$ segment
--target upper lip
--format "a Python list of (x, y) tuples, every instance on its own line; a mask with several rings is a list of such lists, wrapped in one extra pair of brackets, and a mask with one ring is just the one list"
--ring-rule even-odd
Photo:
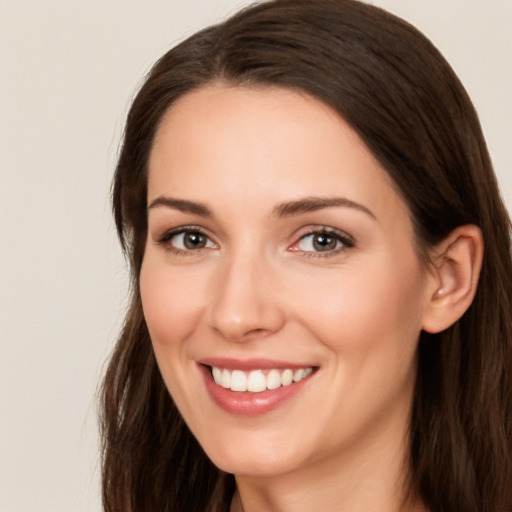
[(241, 370), (248, 371), (262, 369), (277, 369), (281, 368), (290, 369), (298, 369), (303, 368), (314, 367), (316, 366), (308, 363), (294, 363), (287, 361), (268, 359), (264, 358), (244, 359), (240, 359), (220, 357), (208, 357), (206, 358), (198, 359), (197, 362), (203, 365), (231, 370)]

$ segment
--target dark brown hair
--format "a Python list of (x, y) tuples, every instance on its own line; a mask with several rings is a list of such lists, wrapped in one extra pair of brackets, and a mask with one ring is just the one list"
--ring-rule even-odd
[(419, 364), (410, 431), (411, 490), (434, 512), (503, 512), (512, 510), (512, 265), (509, 218), (501, 199), (477, 116), (461, 83), (443, 57), (425, 37), (407, 23), (378, 8), (353, 0), (277, 0), (254, 5), (216, 26), (201, 31), (169, 51), (156, 63), (138, 94), (129, 113), (113, 187), (114, 214), (121, 243), (131, 262), (132, 298), (123, 329), (111, 359), (102, 388), (103, 498), (106, 512), (228, 511), (234, 480), (213, 466), (185, 425), (161, 379), (142, 312), (138, 283), (147, 231), (146, 204), (147, 161), (155, 134), (164, 113), (177, 99), (195, 89), (218, 80), (232, 86), (277, 86), (305, 92), (328, 104), (356, 130), (386, 170), (410, 210), (420, 255), (462, 224), (476, 224), (482, 229), (486, 251), (477, 294), (471, 307), (457, 323), (437, 336), (422, 333), (419, 343)]

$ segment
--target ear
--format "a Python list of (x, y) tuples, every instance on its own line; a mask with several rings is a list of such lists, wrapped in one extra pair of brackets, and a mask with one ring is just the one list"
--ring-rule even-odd
[(432, 265), (429, 271), (427, 293), (427, 299), (422, 318), (422, 329), (430, 333), (437, 333), (446, 329), (458, 320), (465, 312), (472, 302), (476, 292), (481, 268), (484, 248), (483, 238), (480, 229), (474, 225), (465, 225), (457, 228), (430, 253)]

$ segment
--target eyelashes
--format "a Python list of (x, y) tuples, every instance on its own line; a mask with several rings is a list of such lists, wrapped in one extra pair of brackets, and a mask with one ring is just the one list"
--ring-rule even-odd
[[(314, 228), (307, 229), (305, 233), (301, 234), (297, 240), (287, 247), (288, 252), (298, 253), (308, 257), (332, 257), (355, 247), (355, 241), (352, 236), (336, 228), (324, 226), (319, 226)], [(157, 243), (173, 254), (180, 256), (197, 256), (207, 251), (221, 248), (204, 229), (199, 226), (184, 226), (167, 231), (157, 238)]]
[(201, 228), (197, 226), (188, 226), (184, 227), (178, 228), (166, 232), (157, 239), (157, 243), (165, 247), (165, 249), (178, 255), (191, 255), (191, 253), (198, 253), (204, 250), (219, 248), (218, 244), (214, 243), (209, 235)]
[(355, 245), (355, 241), (350, 235), (334, 228), (326, 227), (311, 230), (301, 236), (298, 241), (293, 244), (288, 250), (295, 252), (301, 252), (311, 257), (322, 257), (334, 255), (344, 250), (352, 249)]

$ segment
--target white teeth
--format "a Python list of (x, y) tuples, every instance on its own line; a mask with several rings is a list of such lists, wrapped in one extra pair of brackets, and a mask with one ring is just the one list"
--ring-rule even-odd
[[(220, 381), (215, 381), (223, 387), (227, 389), (231, 388), (231, 373), (229, 370), (223, 369), (222, 372), (222, 380)], [(215, 375), (214, 378), (215, 380)]]
[(247, 378), (244, 372), (238, 370), (234, 370), (231, 374), (231, 390), (236, 391), (247, 391)]
[(300, 369), (295, 371), (293, 379), (294, 382), (297, 382), (301, 380), (311, 374), (312, 370), (311, 366), (310, 368)]
[(247, 381), (247, 391), (254, 392), (260, 392), (265, 390), (267, 386), (266, 378), (262, 371), (259, 370), (255, 371), (250, 371)]
[(292, 370), (290, 369), (286, 369), (283, 373), (281, 377), (282, 384), (283, 386), (287, 386), (291, 384), (293, 381), (293, 376), (294, 374)]
[(247, 391), (255, 393), (261, 392), (267, 389), (271, 390), (276, 389), (282, 386), (288, 386), (294, 382), (298, 382), (312, 373), (313, 369), (312, 367), (297, 369), (298, 370), (286, 369), (282, 370), (272, 369), (265, 375), (264, 370), (254, 370), (247, 373), (240, 370), (229, 370), (216, 367), (212, 367), (212, 375), (215, 382), (219, 385), (225, 388), (234, 391), (242, 392)]
[(281, 385), (281, 376), (279, 371), (275, 369), (272, 369), (268, 374), (266, 378), (267, 382), (266, 387), (271, 390), (279, 388)]
[(215, 382), (221, 384), (222, 382), (222, 378), (223, 370), (220, 370), (222, 369), (216, 367), (212, 367), (212, 374)]
[(297, 382), (301, 380), (305, 377), (305, 370), (303, 369), (298, 369), (300, 370), (296, 370), (293, 377), (293, 381), (296, 382)]

